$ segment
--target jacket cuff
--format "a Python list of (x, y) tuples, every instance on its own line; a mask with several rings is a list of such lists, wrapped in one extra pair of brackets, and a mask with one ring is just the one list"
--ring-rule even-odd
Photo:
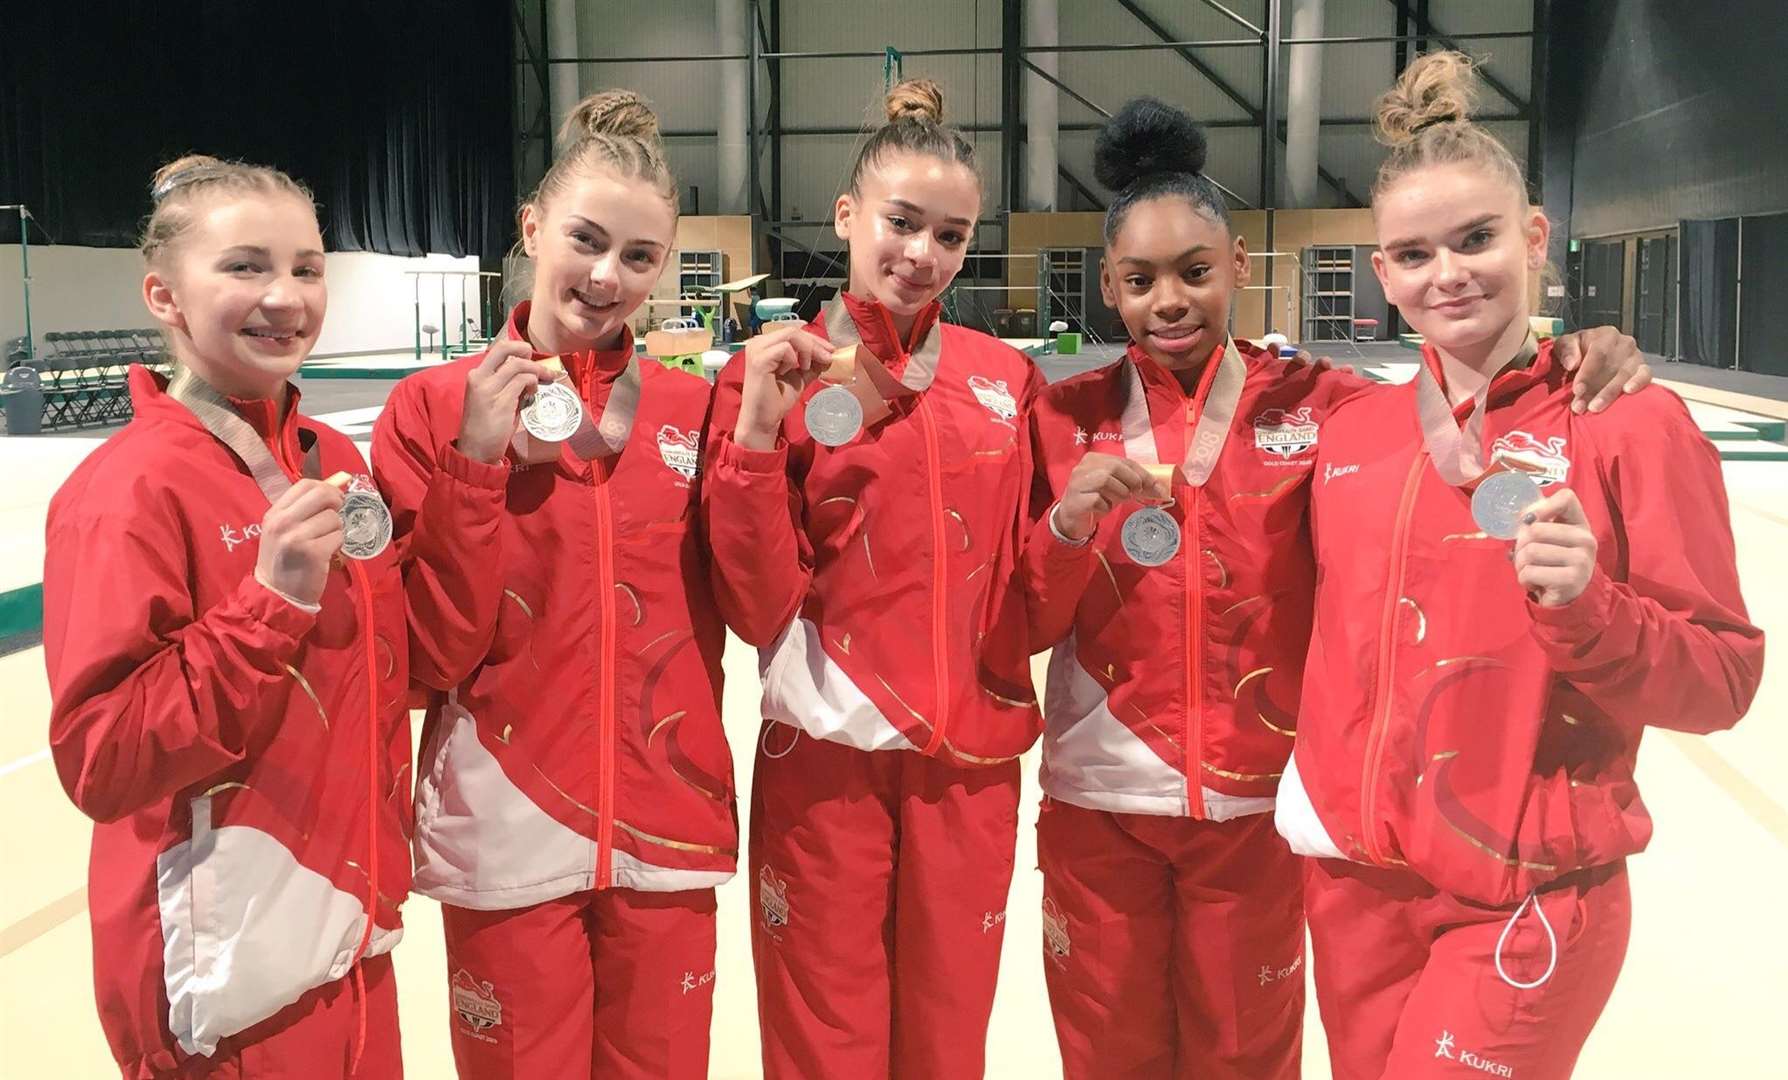
[(1077, 540), (1073, 540), (1067, 537), (1060, 531), (1056, 519), (1056, 513), (1059, 509), (1061, 504), (1059, 500), (1050, 508), (1046, 516), (1049, 532), (1058, 545), (1073, 549), (1086, 548), (1097, 533), (1096, 528), (1094, 533)]
[(788, 444), (779, 434), (776, 447), (767, 451), (748, 449), (739, 445), (728, 435), (721, 435), (718, 440), (717, 464), (750, 474), (783, 475), (787, 469)]
[(472, 486), (489, 490), (505, 490), (509, 473), (506, 460), (490, 463), (481, 462), (470, 458), (450, 442), (443, 445), (438, 460), (438, 466), (441, 471), (454, 479)]
[(291, 642), (292, 648), (313, 627), (321, 605), (307, 605), (261, 582), (257, 573), (251, 572), (238, 589), (237, 597), (248, 616)]
[(1613, 583), (1598, 565), (1583, 592), (1569, 603), (1559, 606), (1543, 606), (1528, 598), (1526, 604), (1536, 637), (1543, 643), (1568, 646), (1588, 640), (1604, 632), (1610, 624), (1615, 591)]

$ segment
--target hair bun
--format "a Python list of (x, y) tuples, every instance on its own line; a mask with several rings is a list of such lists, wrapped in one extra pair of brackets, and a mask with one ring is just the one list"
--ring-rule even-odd
[(942, 124), (944, 115), (943, 91), (935, 81), (923, 78), (906, 80), (895, 85), (887, 94), (884, 104), (887, 119), (889, 123), (905, 120)]
[(152, 201), (159, 202), (176, 188), (195, 181), (208, 178), (222, 173), (228, 164), (213, 156), (201, 154), (188, 154), (166, 164), (156, 171), (149, 184)]
[(1208, 155), (1208, 142), (1205, 130), (1184, 111), (1151, 97), (1132, 98), (1100, 130), (1095, 143), (1094, 172), (1097, 181), (1112, 191), (1122, 191), (1144, 177), (1159, 174), (1201, 174)]
[(1424, 54), (1408, 66), (1391, 89), (1379, 97), (1376, 103), (1375, 130), (1378, 141), (1393, 148), (1412, 143), (1424, 131), (1439, 124), (1465, 121), (1470, 118), (1475, 97), (1474, 60), (1462, 53), (1451, 49)]
[(588, 136), (609, 135), (652, 141), (659, 138), (660, 128), (658, 118), (647, 100), (631, 90), (611, 89), (585, 96), (568, 114), (559, 131), (560, 142), (566, 145)]

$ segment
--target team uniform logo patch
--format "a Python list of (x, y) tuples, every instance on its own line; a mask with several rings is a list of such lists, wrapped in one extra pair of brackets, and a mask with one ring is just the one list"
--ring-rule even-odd
[(451, 993), (454, 1011), (472, 1033), (481, 1035), (489, 1029), (502, 1025), (502, 1005), (497, 999), (491, 982), (478, 980), (461, 967), (451, 979)]
[(765, 866), (759, 874), (759, 906), (765, 924), (773, 929), (788, 925), (790, 917), (790, 905), (787, 898), (787, 882), (779, 878), (770, 867)]
[(1004, 380), (992, 380), (980, 375), (970, 375), (967, 380), (968, 385), (980, 403), (1002, 421), (1010, 422), (1014, 420), (1017, 410), (1017, 403)]
[(665, 465), (688, 480), (693, 480), (699, 470), (699, 431), (684, 432), (671, 425), (663, 425), (657, 435), (657, 445)]
[(1046, 897), (1043, 902), (1042, 911), (1042, 921), (1046, 948), (1050, 957), (1058, 966), (1065, 967), (1071, 952), (1071, 945), (1066, 917), (1062, 915), (1052, 899)]
[(1516, 430), (1497, 438), (1492, 445), (1490, 463), (1528, 474), (1538, 486), (1545, 487), (1554, 483), (1563, 484), (1567, 481), (1571, 462), (1563, 453), (1567, 440), (1561, 436), (1549, 436), (1543, 441), (1526, 432)]
[(1253, 420), (1256, 448), (1283, 459), (1288, 459), (1308, 452), (1317, 445), (1319, 425), (1312, 417), (1312, 407), (1301, 407), (1292, 413), (1276, 408), (1267, 410)]

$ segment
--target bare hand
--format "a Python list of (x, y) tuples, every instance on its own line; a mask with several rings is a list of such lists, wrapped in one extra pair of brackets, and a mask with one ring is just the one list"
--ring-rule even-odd
[(745, 347), (744, 373), (740, 413), (734, 429), (734, 442), (747, 449), (762, 450), (773, 449), (783, 420), (808, 384), (829, 365), (833, 346), (800, 326), (754, 336)]
[(1358, 374), (1354, 364), (1336, 364), (1331, 357), (1315, 357), (1308, 351), (1300, 348), (1288, 362), (1313, 365), (1319, 370), (1335, 370), (1351, 374)]
[(1134, 499), (1159, 499), (1167, 496), (1143, 467), (1129, 459), (1101, 452), (1088, 452), (1076, 465), (1070, 476), (1064, 493), (1053, 511), (1055, 528), (1068, 540), (1077, 542), (1092, 536), (1100, 519), (1125, 502)]
[(501, 459), (515, 429), (522, 404), (541, 383), (552, 379), (552, 370), (531, 359), (533, 349), (526, 341), (506, 340), (493, 343), (486, 355), (467, 375), (461, 425), (456, 445), (466, 456), (485, 463), (494, 463)]
[(255, 576), (263, 585), (305, 604), (317, 604), (325, 588), (331, 559), (341, 546), (343, 537), (340, 512), (344, 499), (342, 491), (326, 482), (302, 478), (270, 506), (263, 518)]
[(1561, 336), (1554, 342), (1554, 355), (1561, 367), (1574, 373), (1572, 392), (1572, 412), (1602, 412), (1624, 393), (1635, 393), (1651, 383), (1653, 374), (1635, 340), (1612, 327), (1602, 326)]
[(1562, 606), (1576, 599), (1587, 588), (1596, 566), (1597, 542), (1575, 493), (1567, 487), (1529, 507), (1516, 537), (1512, 555), (1520, 584), (1530, 592), (1540, 606), (1553, 607)]

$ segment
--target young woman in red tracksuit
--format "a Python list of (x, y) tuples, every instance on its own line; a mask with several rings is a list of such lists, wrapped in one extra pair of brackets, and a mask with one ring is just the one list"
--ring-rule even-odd
[[(193, 155), (159, 171), (144, 239), (146, 304), (165, 329), (174, 361), (169, 377), (137, 366), (129, 373), (134, 419), (76, 468), (49, 506), (44, 579), (46, 659), (52, 696), (50, 746), (62, 782), (77, 806), (95, 820), (88, 891), (100, 1021), (124, 1077), (401, 1076), (395, 987), (388, 953), (402, 935), (398, 909), (408, 890), (409, 743), (405, 598), (385, 516), (359, 452), (345, 436), (300, 414), (291, 377), (317, 341), (326, 308), (323, 244), (309, 192), (272, 169)], [(439, 511), (458, 519), (470, 509), (462, 491), (443, 491)], [(432, 597), (416, 596), (411, 617), (433, 618)], [(356, 488), (345, 519), (343, 490), (323, 478)]]
[[(849, 245), (849, 284), (809, 326), (758, 337), (722, 373), (708, 434), (704, 502), (718, 598), (732, 628), (760, 650), (764, 712), (750, 813), (754, 948), (765, 1071), (770, 1077), (980, 1077), (1015, 849), (1020, 754), (1035, 738), (1039, 718), (1029, 683), (1021, 593), (1015, 586), (1019, 522), (1029, 478), (1025, 407), (1038, 378), (1026, 357), (989, 336), (938, 321), (940, 296), (962, 265), (982, 203), (970, 144), (942, 122), (941, 96), (931, 82), (906, 82), (888, 95), (888, 122), (868, 137), (836, 208), (836, 231)], [(861, 431), (831, 428), (823, 446), (807, 428), (821, 387), (811, 381), (840, 346), (860, 345), (853, 369), (867, 409)]]
[[(1302, 864), (1272, 829), (1273, 794), (1297, 729), (1299, 677), (1309, 636), (1314, 575), (1307, 510), (1319, 437), (1335, 404), (1374, 385), (1352, 373), (1283, 361), (1227, 334), (1235, 290), (1249, 280), (1250, 260), (1217, 188), (1201, 174), (1207, 146), (1203, 130), (1180, 110), (1146, 97), (1130, 102), (1102, 129), (1095, 150), (1096, 176), (1117, 194), (1108, 213), (1101, 288), (1123, 318), (1132, 344), (1118, 363), (1048, 386), (1032, 412), (1038, 475), (1026, 564), (1034, 648), (1053, 647), (1046, 698), (1039, 855), (1045, 877), (1044, 966), (1066, 1074), (1071, 1077), (1296, 1077), (1299, 1072), (1304, 994)], [(1640, 366), (1636, 349), (1601, 335), (1584, 345), (1596, 357), (1583, 389)]]
[[(415, 629), (453, 661), (423, 677), (431, 690), (417, 793), (416, 889), (443, 902), (456, 1064), (463, 1077), (705, 1077), (715, 958), (715, 887), (733, 875), (737, 844), (730, 760), (719, 716), (724, 627), (709, 595), (707, 565), (694, 519), (698, 437), (709, 399), (707, 382), (636, 356), (627, 322), (663, 271), (675, 238), (676, 194), (652, 113), (635, 94), (613, 91), (586, 98), (566, 121), (559, 156), (521, 210), (522, 245), (535, 262), (532, 291), (489, 352), (402, 381), (375, 427), (375, 474), (393, 502), (407, 579), (462, 598), (459, 617)], [(429, 512), (441, 492), (469, 482), (486, 492), (492, 515), (476, 562), (457, 558)], [(518, 406), (554, 377), (549, 358), (558, 356), (583, 421), (560, 443), (518, 427)]]
[[(1575, 415), (1552, 345), (1528, 339), (1530, 280), (1544, 265), (1549, 222), (1526, 202), (1519, 167), (1490, 133), (1468, 120), (1470, 61), (1444, 52), (1416, 62), (1379, 104), (1378, 129), (1392, 149), (1373, 187), (1381, 250), (1373, 260), (1388, 297), (1427, 341), (1418, 380), (1393, 392), (1359, 397), (1329, 416), (1317, 454), (1312, 520), (1319, 580), (1295, 758), (1279, 789), (1278, 828), (1312, 862), (1307, 895), (1317, 990), (1337, 1078), (1483, 1075), (1566, 1077), (1612, 990), (1625, 953), (1630, 913), (1625, 858), (1645, 847), (1652, 827), (1633, 780), (1637, 745), (1647, 723), (1693, 733), (1728, 728), (1744, 714), (1760, 681), (1763, 638), (1744, 613), (1718, 456), (1676, 396), (1654, 387), (1604, 415)], [(1502, 495), (1504, 519), (1484, 510), (1515, 473), (1529, 477), (1527, 495)]]

